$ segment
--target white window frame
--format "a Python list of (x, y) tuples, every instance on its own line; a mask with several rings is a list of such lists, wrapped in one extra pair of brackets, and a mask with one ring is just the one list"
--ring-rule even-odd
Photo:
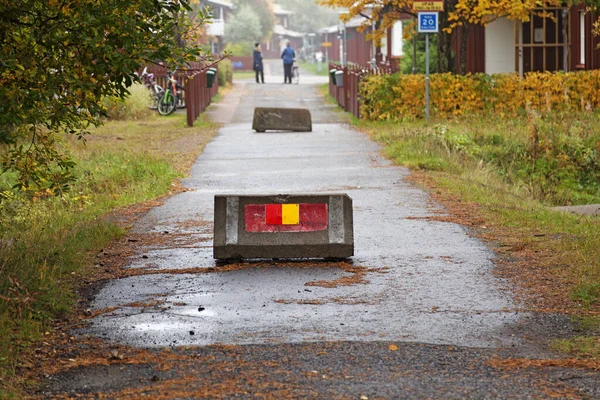
[(585, 11), (580, 11), (579, 13), (580, 31), (580, 49), (579, 64), (584, 65), (585, 65), (586, 61), (586, 56), (585, 52), (586, 48), (585, 43), (586, 38), (585, 29)]

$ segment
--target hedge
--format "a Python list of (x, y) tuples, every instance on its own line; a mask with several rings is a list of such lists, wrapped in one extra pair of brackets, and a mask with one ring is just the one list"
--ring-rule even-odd
[[(430, 75), (430, 101), (432, 117), (446, 118), (477, 114), (494, 113), (504, 116), (518, 115), (528, 109), (543, 113), (560, 111), (593, 110), (600, 108), (600, 70), (563, 73), (539, 72), (528, 73), (522, 78), (517, 74), (497, 74), (493, 75), (477, 74), (462, 76), (448, 73)], [(380, 120), (415, 119), (424, 118), (425, 110), (425, 76), (421, 74), (413, 75), (397, 73), (395, 74), (366, 76), (361, 82), (360, 89), (361, 118), (372, 120)]]
[(219, 62), (218, 67), (218, 72), (219, 86), (228, 86), (232, 84), (233, 78), (233, 69), (231, 60), (227, 59), (224, 59)]

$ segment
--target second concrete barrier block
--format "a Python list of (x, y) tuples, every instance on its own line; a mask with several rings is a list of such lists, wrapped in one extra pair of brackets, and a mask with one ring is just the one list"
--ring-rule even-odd
[(284, 108), (272, 108), (258, 107), (254, 109), (254, 115), (252, 128), (258, 132), (264, 132), (267, 130), (283, 130), (299, 132), (312, 132), (312, 123), (310, 111), (306, 109)]

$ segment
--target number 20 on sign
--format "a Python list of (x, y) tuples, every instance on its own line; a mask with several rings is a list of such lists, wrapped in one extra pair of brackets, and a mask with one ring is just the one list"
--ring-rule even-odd
[(438, 33), (439, 29), (439, 23), (438, 12), (418, 12), (418, 33)]

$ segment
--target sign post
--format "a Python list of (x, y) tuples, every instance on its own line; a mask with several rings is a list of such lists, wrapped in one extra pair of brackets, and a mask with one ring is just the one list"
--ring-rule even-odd
[(430, 59), (429, 44), (429, 33), (438, 33), (439, 29), (439, 12), (418, 12), (418, 33), (425, 33), (426, 39), (426, 79), (425, 77), (426, 85), (426, 108), (425, 112), (426, 120), (427, 122), (429, 119), (430, 110), (429, 89), (429, 63)]

